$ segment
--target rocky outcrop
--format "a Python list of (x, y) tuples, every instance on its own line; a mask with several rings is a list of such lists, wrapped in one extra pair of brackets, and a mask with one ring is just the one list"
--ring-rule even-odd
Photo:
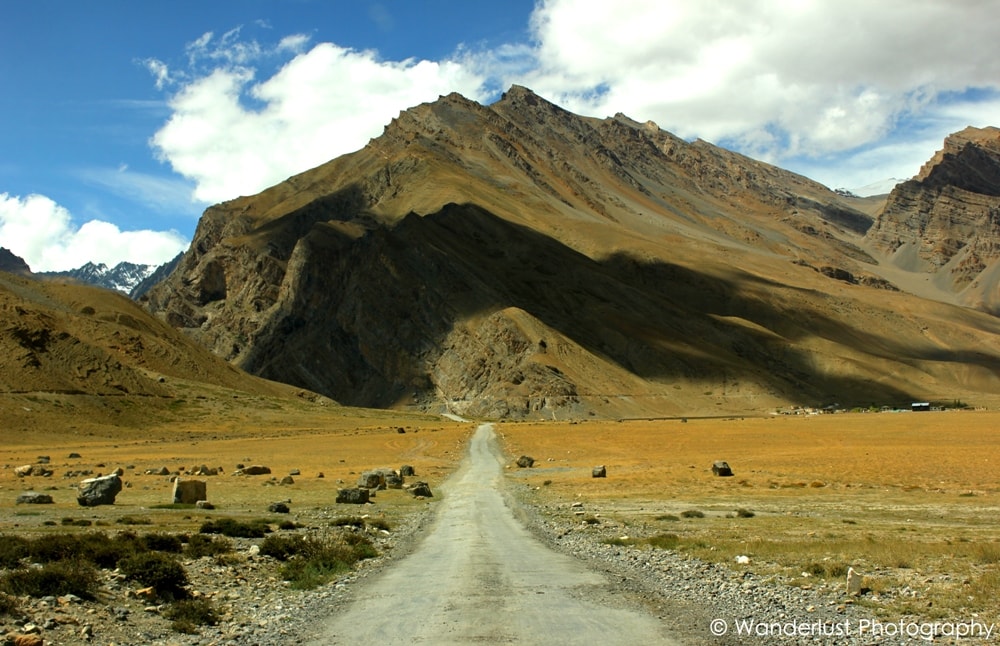
[(0, 247), (0, 271), (22, 275), (30, 275), (31, 271), (29, 265), (20, 257), (16, 255), (6, 248)]
[(1000, 128), (969, 128), (946, 138), (942, 149), (924, 166), (915, 178), (897, 185), (865, 238), (872, 248), (888, 256), (892, 263), (905, 270), (935, 275), (937, 283), (962, 296), (962, 302), (992, 311), (999, 311), (994, 279), (990, 275), (1000, 260)]

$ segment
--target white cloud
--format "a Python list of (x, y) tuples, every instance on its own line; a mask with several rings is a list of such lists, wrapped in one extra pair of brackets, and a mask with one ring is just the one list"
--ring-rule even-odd
[(148, 230), (122, 231), (114, 224), (98, 220), (91, 220), (78, 227), (74, 225), (69, 211), (46, 196), (33, 194), (23, 198), (0, 192), (0, 244), (26, 260), (33, 271), (61, 271), (79, 267), (88, 262), (103, 263), (112, 266), (122, 261), (153, 264), (160, 264), (171, 259), (187, 247), (187, 242), (177, 231), (154, 231)]
[(1000, 93), (1000, 13), (993, 2), (827, 0), (761, 0), (732, 3), (638, 0), (590, 4), (585, 12), (573, 0), (545, 0), (538, 5), (532, 19), (538, 66), (520, 82), (576, 111), (601, 117), (621, 111), (641, 120), (651, 119), (676, 134), (732, 144), (751, 155), (775, 161), (863, 149), (916, 120), (935, 121), (948, 109), (940, 100), (945, 94), (978, 87)]
[[(458, 62), (407, 61), (393, 62), (380, 61), (375, 52), (346, 49), (323, 42), (294, 57), (270, 78), (256, 83), (254, 70), (240, 65), (223, 65), (183, 86), (169, 101), (174, 114), (151, 140), (161, 159), (169, 162), (175, 171), (196, 182), (195, 198), (202, 201), (216, 202), (259, 191), (290, 176), (360, 148), (401, 110), (456, 90), (472, 98), (480, 98), (482, 80)], [(200, 42), (195, 49), (204, 50), (207, 44)]]
[(171, 216), (183, 216), (198, 217), (208, 204), (203, 202), (196, 202), (193, 198), (193, 185), (184, 179), (173, 176), (168, 177), (139, 172), (130, 169), (125, 163), (115, 169), (107, 168), (90, 168), (79, 171), (75, 174), (88, 183), (100, 186), (119, 196), (141, 205), (150, 211)]
[[(340, 155), (360, 148), (401, 110), (453, 91), (481, 101), (517, 82), (575, 112), (600, 117), (622, 112), (639, 120), (652, 120), (683, 138), (699, 137), (796, 170), (817, 169), (835, 185), (843, 185), (831, 163), (853, 165), (851, 174), (864, 172), (864, 160), (881, 159), (871, 173), (915, 174), (911, 154), (893, 157), (912, 128), (913, 140), (941, 140), (956, 121), (1000, 121), (995, 109), (1000, 97), (1000, 12), (987, 0), (750, 0), (728, 3), (687, 0), (628, 0), (582, 5), (576, 0), (540, 0), (530, 18), (531, 41), (478, 50), (459, 45), (451, 59), (440, 61), (383, 61), (376, 54), (319, 42), (306, 52), (309, 36), (288, 35), (271, 47), (241, 40), (239, 28), (218, 36), (208, 32), (187, 46), (188, 68), (175, 70), (157, 61), (146, 62), (158, 86), (176, 89), (169, 101), (171, 116), (151, 141), (159, 157), (195, 184), (196, 199), (213, 202), (255, 192)], [(287, 61), (279, 70), (261, 76), (262, 62)], [(977, 97), (954, 100), (977, 88)]]

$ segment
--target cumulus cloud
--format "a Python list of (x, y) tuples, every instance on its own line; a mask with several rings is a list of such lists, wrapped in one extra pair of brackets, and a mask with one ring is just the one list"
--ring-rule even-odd
[[(381, 61), (374, 51), (358, 51), (323, 42), (296, 55), (267, 79), (258, 81), (248, 51), (264, 57), (264, 48), (224, 40), (219, 47), (212, 48), (210, 34), (188, 47), (189, 52), (210, 52), (212, 60), (223, 62), (208, 73), (183, 84), (169, 100), (173, 115), (152, 138), (153, 148), (174, 170), (195, 183), (195, 199), (214, 203), (257, 191), (362, 146), (403, 109), (454, 91), (479, 99), (483, 80), (456, 61)], [(305, 45), (304, 40), (284, 38), (279, 45), (284, 51)], [(228, 46), (236, 50), (231, 54), (219, 53)]]
[[(540, 0), (530, 17), (530, 39), (484, 49), (459, 45), (448, 60), (383, 61), (375, 51), (358, 51), (292, 34), (272, 46), (243, 40), (239, 28), (218, 36), (208, 33), (186, 46), (187, 67), (173, 68), (159, 61), (146, 61), (158, 87), (170, 88), (170, 118), (150, 141), (160, 158), (194, 183), (197, 200), (215, 202), (254, 192), (362, 146), (401, 110), (454, 91), (484, 102), (513, 83), (521, 84), (575, 112), (600, 117), (622, 112), (640, 120), (650, 120), (686, 139), (698, 137), (803, 172), (820, 172), (817, 178), (840, 187), (865, 171), (864, 164), (879, 160), (867, 182), (886, 172), (893, 176), (912, 176), (950, 130), (996, 122), (1000, 95), (1000, 63), (996, 43), (1000, 19), (993, 2), (932, 0), (748, 0), (736, 3), (697, 2), (693, 0), (626, 0), (589, 4), (584, 12), (575, 0)], [(922, 142), (918, 151), (901, 141)]]
[(538, 66), (525, 76), (529, 86), (576, 111), (603, 117), (621, 111), (641, 119), (650, 119), (681, 136), (705, 138), (769, 160), (822, 156), (866, 147), (888, 136), (904, 123), (935, 122), (948, 107), (943, 97), (976, 87), (1000, 94), (1000, 59), (997, 55), (996, 35), (1000, 30), (1000, 14), (993, 3), (895, 0), (872, 2), (865, 0), (755, 0), (726, 4), (669, 0), (628, 0), (590, 5), (584, 12), (571, 0), (545, 0), (536, 7), (532, 20)]
[(74, 225), (69, 211), (46, 196), (33, 194), (23, 198), (0, 192), (0, 243), (25, 260), (33, 271), (61, 271), (77, 268), (88, 262), (103, 263), (112, 266), (124, 260), (138, 263), (159, 264), (171, 259), (187, 247), (187, 242), (177, 231), (154, 231), (148, 230), (122, 231), (114, 224), (98, 220), (91, 220), (78, 227)]

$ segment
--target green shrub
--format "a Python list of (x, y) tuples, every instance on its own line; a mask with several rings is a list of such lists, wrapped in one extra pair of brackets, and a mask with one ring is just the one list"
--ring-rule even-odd
[(93, 524), (91, 520), (87, 519), (76, 519), (69, 517), (65, 517), (61, 519), (61, 525), (66, 526), (88, 527)]
[(681, 519), (677, 515), (669, 514), (665, 514), (656, 516), (655, 520), (662, 521), (678, 521)]
[(188, 538), (187, 546), (184, 552), (191, 558), (199, 558), (205, 556), (215, 556), (228, 553), (233, 550), (232, 542), (227, 538), (219, 536), (209, 536), (202, 534), (195, 534)]
[(119, 524), (132, 526), (139, 525), (152, 525), (152, 521), (148, 518), (142, 517), (124, 516), (117, 519), (115, 522)]
[(187, 634), (197, 634), (199, 626), (218, 624), (220, 618), (214, 607), (207, 599), (185, 599), (170, 604), (163, 613), (164, 617), (172, 621), (171, 626), (175, 631)]
[(291, 583), (291, 587), (297, 589), (311, 589), (327, 583), (339, 574), (350, 570), (358, 561), (376, 556), (377, 552), (371, 542), (362, 534), (346, 533), (338, 537), (325, 540), (311, 537), (302, 539), (301, 543), (292, 546), (297, 552), (286, 561), (281, 570), (283, 578)]
[(266, 537), (260, 547), (260, 554), (274, 558), (280, 561), (286, 561), (293, 556), (309, 552), (311, 544), (306, 538), (300, 535), (275, 535), (273, 534)]
[(151, 586), (161, 595), (180, 597), (184, 596), (183, 588), (188, 582), (186, 573), (182, 565), (172, 557), (159, 552), (142, 552), (121, 561), (119, 568), (128, 580), (134, 580), (145, 586)]
[(159, 533), (145, 534), (142, 538), (142, 542), (146, 549), (156, 551), (174, 553), (180, 553), (183, 549), (183, 544), (180, 538), (175, 535)]
[(736, 510), (737, 517), (742, 518), (752, 518), (756, 515), (753, 511), (742, 508)]
[(681, 512), (681, 517), (690, 519), (697, 518), (704, 518), (705, 514), (698, 510), (688, 510)]
[(23, 614), (17, 598), (5, 593), (0, 593), (0, 617), (7, 616), (7, 617), (18, 618)]
[(0, 591), (14, 595), (25, 595), (35, 597), (58, 596), (72, 594), (85, 599), (94, 599), (99, 587), (99, 576), (93, 565), (82, 560), (63, 560), (44, 564), (40, 567), (20, 568), (8, 571), (0, 577)]
[(244, 522), (229, 518), (221, 518), (213, 521), (207, 521), (200, 527), (200, 533), (209, 534), (220, 534), (231, 537), (250, 538), (262, 538), (271, 531), (267, 520), (260, 519)]
[(671, 533), (661, 533), (650, 537), (645, 541), (652, 547), (660, 549), (675, 549), (678, 545), (680, 540), (678, 535)]
[(29, 544), (28, 540), (19, 536), (5, 535), (0, 535), (0, 569), (11, 569), (17, 567), (23, 558), (27, 556), (29, 552)]

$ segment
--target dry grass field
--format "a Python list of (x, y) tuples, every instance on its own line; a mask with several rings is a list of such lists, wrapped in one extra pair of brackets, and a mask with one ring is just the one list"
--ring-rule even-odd
[[(869, 592), (856, 601), (881, 615), (955, 619), (974, 613), (997, 620), (996, 596), (1000, 593), (1000, 470), (1000, 412), (955, 412), (842, 414), (816, 416), (612, 422), (502, 424), (499, 429), (509, 456), (527, 454), (537, 459), (534, 468), (508, 471), (540, 504), (559, 505), (570, 515), (567, 502), (584, 502), (583, 527), (595, 530), (610, 525), (638, 549), (649, 549), (638, 540), (658, 536), (684, 553), (751, 571), (795, 586), (842, 585), (848, 566), (863, 572)], [(715, 477), (710, 467), (715, 460), (727, 460), (735, 476)], [(599, 464), (607, 466), (607, 479), (592, 478), (591, 469)], [(741, 554), (750, 557), (747, 566), (734, 562)]]
[[(32, 432), (4, 433), (0, 454), (0, 533), (60, 531), (66, 518), (116, 527), (136, 521), (164, 531), (190, 531), (210, 517), (266, 518), (269, 503), (291, 499), (291, 518), (300, 512), (338, 514), (358, 513), (352, 506), (335, 504), (337, 489), (354, 486), (363, 469), (414, 465), (417, 479), (429, 482), (433, 491), (462, 456), (465, 441), (474, 426), (428, 416), (318, 405), (310, 401), (233, 392), (225, 397), (207, 392), (199, 384), (196, 397), (175, 401), (172, 411), (151, 410), (135, 398), (120, 398), (114, 405), (123, 409), (121, 417), (149, 415), (146, 424), (89, 423), (86, 416), (73, 413), (89, 404), (69, 395), (4, 396), (0, 405), (9, 416), (11, 408), (38, 410), (44, 421)], [(173, 486), (169, 476), (144, 475), (145, 470), (165, 467), (172, 473), (189, 471), (202, 465), (224, 468), (222, 476), (193, 476), (207, 482), (208, 499), (217, 507), (211, 511), (171, 508)], [(104, 474), (123, 467), (126, 487), (118, 496), (115, 505), (85, 508), (76, 504), (76, 486), (85, 476), (64, 477), (67, 472), (86, 470)], [(426, 504), (401, 491), (379, 491), (375, 505), (362, 512), (390, 520)], [(15, 477), (15, 466), (38, 463), (38, 456), (50, 456), (51, 477)], [(51, 494), (55, 505), (15, 505), (16, 496), (26, 489)], [(271, 475), (232, 476), (237, 464), (269, 466)], [(300, 470), (292, 485), (278, 485), (278, 481), (294, 469)], [(65, 420), (55, 414), (65, 409)], [(77, 452), (82, 458), (67, 458)]]

